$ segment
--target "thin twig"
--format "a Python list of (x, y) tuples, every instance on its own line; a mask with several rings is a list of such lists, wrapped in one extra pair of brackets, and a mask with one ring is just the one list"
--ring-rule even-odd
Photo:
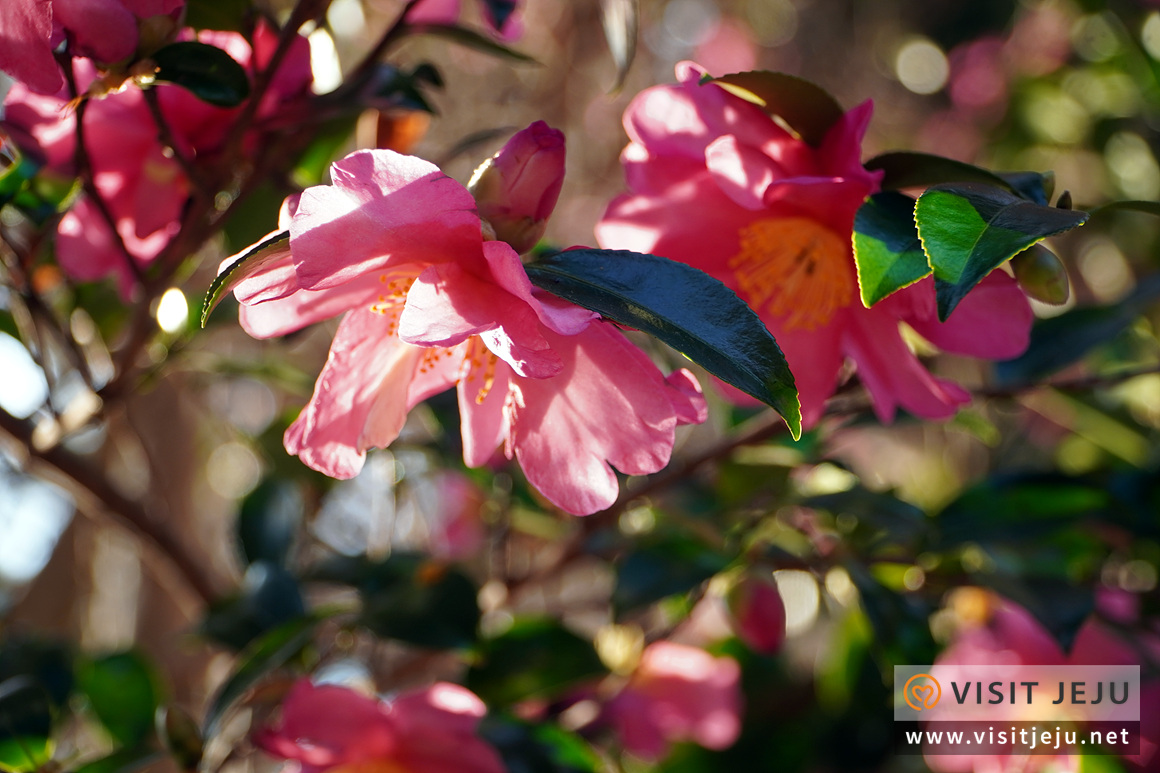
[(158, 95), (154, 88), (141, 88), (142, 94), (158, 132), (158, 138), (162, 145), (171, 151), (175, 160), (181, 168), (192, 185), (197, 188), (202, 195), (212, 197), (213, 191), (208, 188), (199, 171), (182, 150), (162, 110)]

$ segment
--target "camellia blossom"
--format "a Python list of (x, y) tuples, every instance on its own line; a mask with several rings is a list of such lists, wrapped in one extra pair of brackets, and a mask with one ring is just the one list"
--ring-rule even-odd
[(933, 282), (929, 277), (868, 309), (860, 303), (851, 243), (854, 215), (867, 196), (877, 191), (880, 174), (867, 171), (860, 163), (861, 143), (872, 109), (868, 102), (844, 114), (815, 149), (787, 131), (758, 107), (712, 83), (699, 84), (704, 70), (688, 61), (677, 65), (678, 85), (649, 88), (637, 96), (626, 111), (624, 123), (631, 142), (621, 156), (631, 193), (613, 200), (596, 232), (602, 247), (649, 252), (685, 262), (723, 280), (757, 311), (784, 351), (800, 392), (804, 424), (817, 423), (846, 357), (852, 359), (882, 421), (891, 420), (898, 405), (923, 418), (947, 418), (971, 398), (960, 386), (931, 375), (906, 345), (898, 323), (905, 322), (927, 340), (945, 350), (985, 358), (1013, 358), (1027, 347), (1032, 314), (1027, 300), (1012, 278), (1001, 271), (991, 272), (943, 324), (937, 320)]
[[(361, 469), (367, 448), (388, 446), (400, 432), (410, 407), (454, 385), (458, 388), (464, 460), (471, 467), (488, 463), (499, 446), (520, 464), (530, 482), (558, 507), (576, 514), (589, 514), (612, 504), (619, 490), (612, 466), (627, 474), (649, 474), (668, 464), (677, 424), (704, 421), (705, 409), (696, 380), (684, 369), (664, 378), (646, 355), (593, 313), (533, 289), (516, 251), (507, 242), (487, 240), (472, 194), (429, 162), (385, 150), (359, 151), (332, 165), (332, 184), (309, 188), (285, 214), (290, 246), (282, 259), (237, 285), (243, 328), (257, 337), (276, 336), (345, 311), (311, 401), (284, 435), (285, 447), (311, 467), (337, 478), (350, 478)], [(517, 149), (546, 127), (535, 123), (504, 146)], [(556, 175), (537, 175), (550, 188), (563, 173), (562, 157)]]
[[(524, 30), (519, 0), (481, 0), (480, 4), (486, 21), (501, 40), (512, 42), (521, 37)], [(462, 0), (422, 0), (408, 12), (407, 19), (411, 23), (457, 24), (462, 12)]]
[(706, 748), (718, 750), (730, 747), (740, 735), (742, 702), (739, 683), (740, 669), (736, 661), (728, 657), (716, 657), (700, 649), (665, 641), (658, 641), (645, 648), (640, 661), (626, 686), (605, 707), (605, 718), (616, 731), (625, 749), (642, 759), (654, 761), (664, 757), (671, 742), (692, 741)]
[(732, 626), (739, 639), (756, 652), (768, 655), (775, 654), (784, 642), (786, 633), (786, 612), (781, 595), (773, 579), (751, 574), (742, 578), (731, 590), (728, 596), (728, 605), (732, 620)]
[[(191, 184), (177, 159), (160, 142), (158, 128), (140, 89), (133, 87), (88, 102), (84, 114), (85, 144), (95, 184), (115, 224), (121, 243), (140, 267), (151, 262), (180, 228), (180, 218)], [(39, 150), (49, 172), (68, 177), (76, 175), (76, 111), (65, 108), (72, 96), (66, 89), (53, 96), (39, 95), (18, 82), (4, 99), (5, 126)], [(91, 281), (111, 274), (119, 277), (122, 294), (128, 297), (135, 277), (121, 248), (95, 202), (84, 196), (59, 220), (55, 253), (61, 266), (74, 280)], [(208, 104), (180, 86), (156, 85), (158, 103), (179, 151), (192, 161), (203, 164), (222, 148), (239, 109), (225, 109)], [(291, 46), (263, 101), (258, 117), (269, 117), (307, 93), (312, 80), (307, 39), (298, 37)], [(259, 24), (254, 35), (257, 57), (241, 35), (228, 32), (203, 32), (198, 40), (222, 48), (248, 69), (270, 59), (278, 37), (268, 26)], [(80, 91), (98, 75), (91, 60), (74, 60), (74, 70)]]
[(67, 37), (70, 41), (72, 53), (88, 57), (102, 64), (118, 62), (133, 55), (138, 45), (140, 22), (155, 16), (170, 16), (184, 6), (184, 0), (5, 0), (0, 5), (0, 69), (39, 94), (53, 94), (63, 87), (65, 81), (52, 51)]
[(407, 692), (389, 701), (378, 700), (340, 685), (313, 685), (309, 680), (296, 681), (282, 704), (280, 721), (275, 726), (259, 730), (254, 736), (255, 745), (274, 757), (296, 761), (300, 773), (371, 770), (381, 773), (503, 773), (504, 768), (495, 749), (475, 735), (479, 721), (486, 713), (486, 704), (465, 688), (449, 683), (438, 683), (426, 689)]

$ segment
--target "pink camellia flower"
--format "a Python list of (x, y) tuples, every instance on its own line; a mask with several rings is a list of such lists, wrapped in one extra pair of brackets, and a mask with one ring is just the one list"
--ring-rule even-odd
[(605, 718), (612, 725), (626, 750), (646, 760), (655, 761), (664, 757), (671, 742), (692, 741), (706, 748), (718, 750), (730, 747), (740, 734), (742, 702), (739, 684), (741, 668), (730, 657), (716, 657), (700, 649), (661, 640), (648, 646), (627, 685), (605, 706)]
[[(399, 434), (411, 406), (454, 385), (458, 387), (464, 458), (469, 467), (487, 463), (501, 444), (507, 457), (517, 459), (531, 484), (562, 509), (584, 515), (611, 505), (619, 489), (612, 466), (627, 474), (651, 474), (668, 463), (677, 424), (704, 421), (704, 404), (693, 376), (683, 369), (664, 379), (649, 359), (608, 323), (597, 321), (594, 314), (533, 289), (514, 248), (504, 241), (484, 241), (483, 225), (470, 192), (426, 161), (385, 150), (355, 152), (332, 167), (332, 184), (310, 188), (285, 214), (291, 240), (283, 259), (237, 285), (243, 327), (258, 338), (280, 335), (345, 311), (311, 401), (284, 436), (286, 448), (310, 466), (334, 477), (350, 478), (361, 469), (367, 448), (387, 446)], [(534, 123), (506, 146), (517, 150), (547, 128)], [(558, 185), (551, 175), (535, 175), (547, 188)]]
[(758, 107), (712, 83), (699, 84), (704, 70), (688, 61), (677, 65), (678, 85), (649, 88), (636, 97), (624, 115), (630, 141), (622, 156), (630, 193), (613, 201), (596, 231), (602, 247), (649, 252), (688, 263), (724, 281), (760, 314), (784, 352), (799, 387), (804, 425), (819, 420), (846, 357), (852, 359), (882, 421), (890, 421), (898, 405), (924, 418), (946, 418), (971, 397), (961, 387), (931, 375), (908, 348), (898, 328), (902, 321), (940, 348), (977, 357), (1011, 358), (1026, 348), (1032, 316), (1027, 300), (1009, 275), (994, 271), (964, 301), (945, 324), (937, 321), (932, 279), (928, 278), (866, 310), (860, 302), (851, 244), (854, 215), (867, 196), (878, 190), (879, 174), (869, 172), (860, 164), (860, 146), (872, 109), (868, 102), (843, 115), (815, 149), (784, 129)]
[[(122, 243), (139, 267), (151, 262), (180, 228), (180, 217), (191, 186), (179, 162), (162, 146), (157, 126), (140, 89), (133, 87), (88, 102), (84, 113), (85, 144), (95, 184), (114, 222)], [(133, 271), (96, 203), (84, 196), (59, 221), (55, 254), (61, 266), (72, 278), (87, 282), (112, 274), (119, 278), (122, 295), (129, 296), (134, 283)], [(76, 174), (76, 111), (65, 108), (72, 95), (65, 90), (53, 96), (39, 95), (19, 82), (9, 91), (4, 104), (6, 127), (38, 148), (50, 173), (70, 177)], [(221, 150), (238, 110), (213, 107), (177, 85), (155, 86), (160, 107), (180, 152), (194, 163), (204, 167)], [(295, 99), (306, 96), (311, 80), (308, 42), (302, 37), (294, 42), (259, 109), (259, 117), (269, 117)], [(247, 69), (263, 66), (272, 55), (277, 36), (268, 26), (258, 25), (254, 35), (257, 57), (240, 34), (225, 32), (203, 32), (197, 39), (225, 50)], [(79, 59), (73, 64), (80, 91), (98, 76), (91, 60)], [(248, 139), (251, 143), (259, 139), (256, 132)]]
[[(484, 18), (500, 39), (509, 42), (517, 40), (523, 33), (523, 22), (518, 0), (487, 0), (481, 2)], [(462, 0), (422, 0), (408, 12), (407, 20), (413, 23), (454, 24), (458, 23), (462, 10)]]
[(64, 80), (53, 53), (56, 46), (67, 37), (73, 54), (89, 57), (100, 63), (113, 63), (133, 55), (138, 45), (139, 23), (154, 16), (170, 16), (183, 7), (185, 0), (5, 0), (0, 5), (0, 69), (38, 93), (51, 95), (63, 88)]
[(731, 591), (728, 597), (728, 604), (732, 619), (732, 626), (738, 638), (754, 651), (763, 654), (772, 655), (778, 651), (785, 639), (786, 629), (786, 613), (782, 598), (773, 580), (751, 574), (743, 578)]
[(293, 685), (282, 705), (280, 723), (256, 732), (253, 742), (271, 756), (296, 761), (300, 773), (375, 771), (379, 773), (503, 773), (504, 768), (495, 750), (475, 735), (479, 721), (486, 713), (486, 705), (466, 688), (443, 682), (422, 690), (406, 692), (389, 701), (378, 700), (338, 685), (315, 685), (304, 679)]

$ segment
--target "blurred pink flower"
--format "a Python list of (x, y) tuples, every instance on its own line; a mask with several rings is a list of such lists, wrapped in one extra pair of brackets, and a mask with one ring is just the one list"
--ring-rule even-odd
[[(332, 167), (333, 184), (305, 190), (288, 220), (291, 241), (283, 260), (238, 285), (242, 327), (257, 337), (276, 336), (346, 311), (311, 401), (284, 437), (286, 448), (310, 466), (334, 477), (349, 478), (359, 473), (368, 448), (389, 446), (401, 429), (411, 406), (457, 384), (465, 462), (472, 467), (487, 463), (501, 444), (507, 457), (517, 459), (531, 483), (556, 505), (575, 514), (588, 514), (612, 504), (619, 488), (611, 464), (626, 474), (651, 474), (668, 463), (677, 423), (704, 421), (704, 404), (694, 378), (684, 369), (665, 379), (646, 356), (593, 313), (534, 290), (514, 249), (504, 241), (484, 241), (481, 221), (470, 193), (426, 161), (384, 150), (356, 152)], [(527, 138), (517, 135), (507, 147), (521, 148)]]
[(906, 345), (898, 326), (903, 321), (940, 348), (977, 357), (1010, 358), (1026, 348), (1032, 315), (1026, 298), (1008, 274), (993, 271), (944, 324), (937, 321), (932, 279), (925, 280), (866, 310), (859, 300), (851, 243), (854, 214), (867, 196), (878, 189), (879, 174), (866, 171), (860, 163), (861, 143), (872, 108), (867, 102), (845, 114), (815, 149), (780, 127), (758, 107), (712, 84), (699, 85), (704, 70), (690, 61), (677, 65), (678, 85), (649, 88), (637, 96), (626, 111), (624, 123), (631, 141), (621, 156), (631, 193), (614, 200), (596, 230), (601, 246), (649, 252), (688, 263), (726, 282), (759, 313), (784, 351), (800, 391), (804, 424), (811, 425), (821, 417), (826, 399), (832, 394), (845, 357), (854, 361), (882, 422), (891, 420), (898, 405), (923, 418), (947, 418), (971, 398), (959, 385), (932, 376)]
[(425, 484), (434, 492), (432, 507), (425, 511), (427, 528), (429, 533), (428, 544), (431, 555), (442, 560), (462, 560), (474, 556), (483, 545), (485, 536), (481, 511), (485, 501), (483, 491), (463, 473), (452, 470), (442, 470), (426, 479)]
[(465, 687), (439, 682), (426, 689), (407, 692), (390, 701), (380, 701), (338, 685), (315, 685), (303, 679), (292, 687), (283, 703), (280, 723), (255, 732), (254, 743), (271, 756), (296, 761), (302, 773), (372, 770), (381, 773), (501, 773), (505, 770), (495, 750), (475, 735), (479, 721), (486, 713), (486, 705)]
[(700, 649), (659, 640), (648, 646), (625, 688), (606, 705), (605, 718), (613, 726), (626, 750), (646, 760), (655, 761), (664, 757), (671, 742), (692, 741), (706, 748), (718, 750), (730, 747), (740, 734), (742, 701), (739, 683), (741, 671), (736, 661), (728, 657), (716, 657)]
[[(480, 4), (486, 21), (500, 39), (509, 42), (517, 40), (522, 36), (524, 30), (519, 0), (481, 0)], [(413, 23), (458, 24), (462, 10), (462, 0), (422, 0), (408, 13), (407, 20)]]
[(769, 655), (775, 654), (780, 648), (785, 638), (786, 614), (782, 598), (773, 580), (751, 574), (746, 576), (731, 590), (728, 599), (734, 631), (739, 639), (756, 652)]
[[(178, 161), (161, 144), (157, 127), (139, 88), (132, 87), (88, 102), (85, 111), (85, 145), (92, 168), (95, 185), (116, 225), (117, 232), (134, 261), (141, 267), (150, 263), (179, 229), (182, 210), (191, 186)], [(76, 111), (65, 108), (72, 96), (66, 90), (51, 96), (39, 95), (18, 82), (4, 99), (5, 125), (28, 144), (38, 145), (49, 172), (68, 177), (75, 175)], [(112, 274), (119, 278), (122, 295), (129, 296), (135, 279), (126, 258), (94, 201), (82, 196), (59, 222), (56, 255), (61, 266), (74, 280), (91, 281)], [(155, 86), (160, 107), (180, 152), (199, 165), (208, 164), (221, 149), (238, 110), (211, 106), (177, 85)], [(311, 82), (308, 45), (304, 37), (295, 40), (258, 113), (267, 118), (296, 98), (305, 96)], [(197, 39), (225, 50), (247, 69), (261, 66), (271, 57), (277, 36), (266, 25), (258, 25), (254, 36), (257, 58), (241, 35), (227, 32), (204, 32)], [(81, 93), (98, 75), (91, 60), (74, 60), (74, 70)], [(258, 140), (256, 132), (248, 140)]]
[(53, 52), (57, 45), (67, 37), (71, 43), (70, 53), (91, 58), (100, 63), (112, 63), (131, 57), (138, 47), (138, 22), (157, 15), (171, 15), (183, 7), (185, 0), (5, 0), (0, 5), (0, 68), (35, 92), (52, 95), (63, 87), (64, 81)]

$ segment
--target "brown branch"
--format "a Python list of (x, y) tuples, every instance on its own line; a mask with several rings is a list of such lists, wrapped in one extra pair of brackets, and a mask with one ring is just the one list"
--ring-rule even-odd
[(145, 541), (166, 557), (192, 591), (208, 606), (219, 597), (211, 577), (204, 571), (203, 564), (190, 555), (170, 531), (150, 517), (141, 504), (128, 498), (116, 490), (99, 471), (90, 466), (85, 460), (59, 445), (43, 449), (37, 447), (33, 441), (34, 426), (31, 421), (18, 419), (0, 410), (0, 428), (27, 449), (30, 456), (51, 466), (95, 497), (115, 520)]

